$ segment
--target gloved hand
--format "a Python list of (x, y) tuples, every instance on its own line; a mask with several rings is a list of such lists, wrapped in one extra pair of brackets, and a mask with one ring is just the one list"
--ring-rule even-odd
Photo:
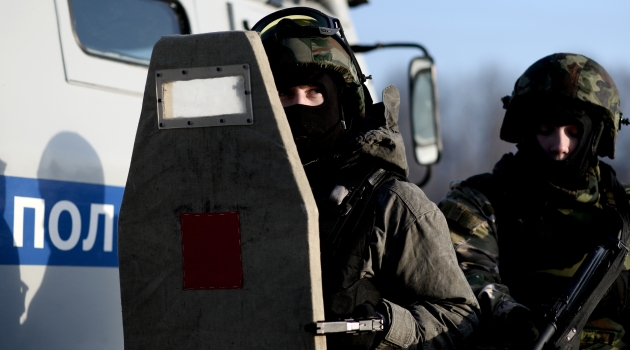
[(381, 317), (384, 316), (376, 311), (376, 306), (369, 302), (364, 303), (359, 305), (355, 307), (352, 313), (352, 317), (356, 319), (364, 319)]
[(630, 279), (629, 271), (623, 270), (613, 283), (605, 295), (600, 301), (590, 317), (591, 320), (607, 317), (617, 316), (623, 314), (626, 318), (630, 308), (630, 304), (628, 302)]
[(506, 329), (505, 337), (505, 342), (518, 348), (533, 344), (535, 340), (537, 340), (539, 336), (539, 332), (532, 319), (532, 312), (523, 307), (515, 307), (507, 313), (505, 329)]
[(357, 335), (350, 334), (340, 335), (343, 337), (344, 349), (363, 350), (374, 349), (384, 338), (388, 328), (388, 320), (387, 315), (386, 307), (382, 302), (375, 306), (371, 302), (366, 302), (355, 307), (352, 313), (352, 319), (383, 318), (385, 329), (384, 331), (362, 333)]

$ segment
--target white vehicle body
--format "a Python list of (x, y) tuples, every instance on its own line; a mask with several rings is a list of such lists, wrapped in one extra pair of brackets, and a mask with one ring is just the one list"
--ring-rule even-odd
[[(131, 157), (146, 78), (148, 60), (135, 60), (84, 47), (74, 25), (80, 13), (72, 11), (72, 0), (56, 0), (47, 2), (17, 1), (4, 8), (1, 28), (0, 89), (0, 203), (2, 207), (0, 224), (0, 349), (120, 349), (124, 348), (117, 257), (117, 220)], [(311, 6), (339, 17), (351, 42), (356, 38), (348, 14), (347, 1), (278, 1), (252, 0), (179, 0), (180, 7), (185, 13), (192, 33), (245, 29), (265, 15), (279, 9), (274, 4), (285, 6)]]

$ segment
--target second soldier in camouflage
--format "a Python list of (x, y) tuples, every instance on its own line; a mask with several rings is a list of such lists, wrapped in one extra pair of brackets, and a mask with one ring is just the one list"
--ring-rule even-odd
[[(614, 158), (617, 133), (622, 122), (618, 91), (611, 77), (598, 63), (582, 55), (560, 53), (545, 57), (535, 63), (517, 80), (512, 95), (503, 99), (506, 112), (501, 131), (501, 139), (517, 144), (518, 153), (504, 155), (492, 172), (453, 182), (450, 190), (439, 205), (447, 219), (459, 263), (482, 307), (482, 330), (477, 333), (475, 346), (481, 348), (519, 348), (531, 344), (538, 336), (534, 313), (551, 297), (563, 291), (586, 255), (597, 243), (624, 228), (622, 217), (627, 217), (627, 202), (619, 204), (615, 197), (628, 202), (629, 188), (615, 195), (612, 183), (618, 183), (611, 167), (598, 160), (598, 156)], [(628, 296), (628, 271), (623, 271), (592, 314), (579, 339), (579, 348), (600, 349), (624, 348), (624, 331), (630, 327)]]

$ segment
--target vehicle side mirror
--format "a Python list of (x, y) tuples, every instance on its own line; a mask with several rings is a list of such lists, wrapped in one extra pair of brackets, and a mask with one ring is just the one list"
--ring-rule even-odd
[(424, 56), (413, 59), (410, 64), (409, 74), (410, 80), (410, 111), (415, 158), (417, 163), (421, 165), (429, 165), (438, 163), (442, 149), (442, 142), (439, 130), (439, 118), (437, 94), (436, 71), (433, 59), (429, 56)]

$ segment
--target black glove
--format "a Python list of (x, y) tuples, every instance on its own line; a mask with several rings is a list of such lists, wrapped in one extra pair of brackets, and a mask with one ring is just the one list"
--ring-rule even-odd
[(590, 317), (591, 320), (607, 317), (611, 317), (614, 319), (616, 316), (623, 315), (627, 318), (628, 311), (630, 311), (630, 303), (628, 303), (629, 289), (629, 271), (623, 270), (613, 283), (605, 295), (600, 301)]
[(365, 302), (365, 303), (359, 305), (355, 307), (352, 313), (352, 317), (355, 319), (361, 319), (378, 318), (382, 315), (380, 315), (376, 312), (376, 308), (373, 304), (369, 302)]
[(532, 319), (532, 314), (528, 309), (521, 307), (516, 307), (509, 311), (506, 317), (505, 331), (505, 343), (511, 344), (514, 348), (524, 348), (534, 343), (539, 338), (539, 332), (535, 324)]
[[(376, 348), (384, 338), (388, 327), (386, 326), (385, 331), (358, 333), (360, 334), (335, 334), (327, 335), (333, 342), (328, 345), (336, 344), (332, 347), (337, 349), (367, 350)], [(380, 303), (376, 306), (369, 302), (366, 302), (355, 307), (351, 315), (353, 319), (383, 318), (385, 325), (388, 320), (386, 316), (376, 310), (382, 311), (386, 314), (386, 306), (382, 303)]]

